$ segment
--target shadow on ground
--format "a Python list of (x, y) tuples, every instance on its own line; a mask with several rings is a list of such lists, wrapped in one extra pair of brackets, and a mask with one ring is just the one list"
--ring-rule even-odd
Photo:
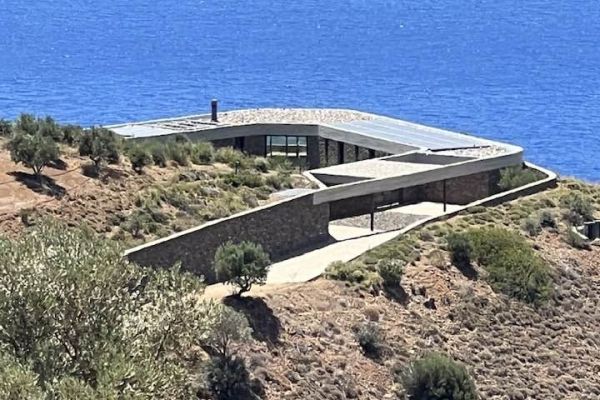
[(279, 342), (279, 338), (282, 328), (280, 320), (274, 315), (273, 311), (265, 302), (262, 298), (254, 297), (244, 297), (230, 296), (223, 300), (224, 304), (231, 307), (237, 311), (245, 315), (253, 332), (252, 336), (257, 340), (265, 342), (270, 345), (277, 345)]
[(17, 182), (22, 184), (34, 192), (58, 198), (60, 198), (65, 195), (66, 189), (56, 183), (54, 179), (43, 175), (41, 183), (34, 174), (27, 173), (18, 171), (19, 172), (10, 172), (9, 175), (13, 176)]

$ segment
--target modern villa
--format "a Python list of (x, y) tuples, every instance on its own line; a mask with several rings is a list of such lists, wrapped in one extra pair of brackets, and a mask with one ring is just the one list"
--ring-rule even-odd
[[(516, 146), (373, 114), (348, 110), (326, 109), (262, 109), (218, 112), (214, 101), (211, 114), (198, 115), (108, 126), (116, 133), (132, 140), (169, 140), (178, 135), (183, 135), (193, 141), (211, 141), (215, 147), (230, 146), (249, 154), (267, 157), (279, 155), (295, 158), (306, 170), (305, 175), (315, 182), (317, 189), (298, 192), (280, 201), (203, 225), (129, 250), (127, 256), (141, 264), (164, 266), (180, 261), (184, 267), (212, 279), (209, 263), (218, 245), (228, 240), (251, 240), (262, 244), (276, 261), (330, 239), (328, 228), (330, 221), (370, 214), (386, 209), (424, 202), (440, 203), (445, 213), (447, 205), (466, 206), (500, 195), (499, 182), (502, 168), (523, 166), (523, 149)], [(552, 185), (554, 180), (543, 179), (545, 185)], [(540, 169), (540, 176), (551, 177)], [(277, 227), (277, 235), (273, 235), (273, 227)]]

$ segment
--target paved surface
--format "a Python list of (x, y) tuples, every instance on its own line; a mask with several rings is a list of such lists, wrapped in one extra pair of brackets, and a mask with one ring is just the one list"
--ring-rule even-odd
[[(289, 259), (273, 264), (270, 269), (267, 279), (267, 287), (258, 287), (250, 293), (257, 294), (274, 287), (309, 281), (322, 275), (329, 264), (335, 261), (349, 261), (359, 256), (365, 252), (390, 240), (399, 235), (400, 230), (408, 225), (421, 219), (444, 214), (442, 203), (423, 202), (417, 204), (400, 207), (385, 211), (388, 215), (395, 214), (405, 215), (411, 221), (396, 229), (388, 231), (376, 230), (372, 233), (369, 228), (338, 225), (336, 221), (330, 224), (329, 231), (336, 242)], [(215, 284), (207, 287), (205, 296), (209, 298), (218, 298), (231, 294), (231, 287), (223, 284)], [(449, 204), (448, 211), (455, 210), (461, 206)]]

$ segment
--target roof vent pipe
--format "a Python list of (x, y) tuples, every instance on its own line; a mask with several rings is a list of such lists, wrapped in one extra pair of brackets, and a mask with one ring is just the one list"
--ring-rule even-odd
[(212, 99), (211, 102), (211, 122), (218, 122), (218, 115), (217, 117), (218, 111), (218, 100), (216, 99)]

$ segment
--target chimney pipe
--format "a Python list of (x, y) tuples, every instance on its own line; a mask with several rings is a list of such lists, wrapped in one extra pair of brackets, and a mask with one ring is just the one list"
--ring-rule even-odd
[(217, 117), (218, 109), (218, 100), (216, 99), (212, 99), (211, 102), (211, 121), (214, 122), (218, 122), (218, 115)]

